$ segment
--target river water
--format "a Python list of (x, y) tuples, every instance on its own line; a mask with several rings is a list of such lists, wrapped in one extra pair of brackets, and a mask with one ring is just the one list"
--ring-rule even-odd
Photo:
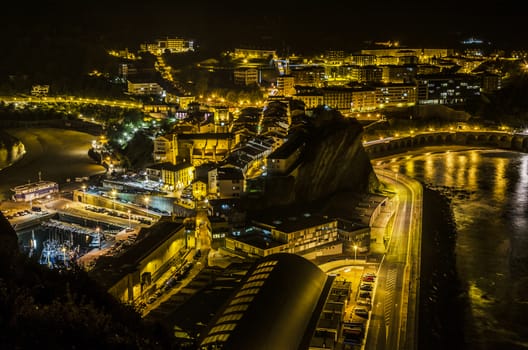
[(92, 140), (96, 137), (87, 133), (71, 130), (66, 130), (51, 128), (31, 128), (29, 129), (10, 129), (5, 131), (19, 139), (25, 145), (26, 153), (22, 158), (10, 166), (0, 170), (0, 200), (9, 199), (13, 193), (9, 190), (18, 185), (38, 181), (39, 177), (39, 171), (42, 180), (59, 182), (59, 186), (66, 183), (67, 179), (74, 181), (75, 177), (87, 176), (104, 173), (105, 168), (93, 161), (88, 155)]
[[(399, 155), (379, 161), (392, 170), (412, 177), (450, 198), (455, 230), (454, 256), (457, 275), (462, 284), (467, 305), (462, 312), (452, 310), (452, 318), (461, 315), (462, 320), (452, 320), (463, 324), (463, 342), (456, 348), (481, 350), (500, 349), (528, 349), (528, 154), (507, 151), (478, 149), (452, 150), (426, 148), (424, 153)], [(460, 302), (453, 301), (452, 308), (460, 308)], [(444, 264), (442, 260), (435, 264)], [(422, 260), (429, 258), (423, 255)]]

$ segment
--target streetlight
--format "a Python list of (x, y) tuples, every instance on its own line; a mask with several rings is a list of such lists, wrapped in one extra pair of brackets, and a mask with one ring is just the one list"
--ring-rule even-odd
[(115, 210), (115, 205), (116, 193), (117, 193), (115, 189), (114, 188), (111, 192), (112, 196), (113, 209)]
[(131, 211), (129, 208), (127, 212), (128, 212), (129, 227), (130, 229), (131, 227)]
[(85, 194), (86, 192), (86, 185), (83, 184), (82, 186), (83, 194), (83, 203), (86, 202)]
[(149, 200), (149, 198), (147, 195), (144, 199), (146, 207), (146, 212), (148, 217)]
[(357, 258), (357, 249), (358, 247), (356, 243), (354, 246), (354, 255), (355, 257), (354, 259), (356, 262)]
[(96, 232), (98, 240), (99, 247), (99, 251), (101, 248), (101, 243), (100, 228), (98, 227), (96, 227)]

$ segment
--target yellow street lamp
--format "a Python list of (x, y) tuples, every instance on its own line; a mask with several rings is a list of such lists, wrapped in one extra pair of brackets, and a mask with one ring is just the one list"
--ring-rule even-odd
[(146, 212), (148, 217), (149, 200), (150, 200), (148, 196), (147, 195), (144, 199), (146, 207)]
[(114, 188), (111, 192), (112, 196), (113, 209), (115, 210), (115, 205), (116, 195), (117, 193), (115, 189)]
[(98, 227), (96, 227), (96, 232), (98, 240), (99, 250), (101, 249), (101, 239), (100, 228)]
[(357, 259), (357, 249), (358, 247), (356, 243), (354, 246), (354, 255), (355, 253), (354, 257), (355, 256), (354, 260), (356, 261)]
[(86, 185), (83, 184), (82, 187), (83, 195), (82, 199), (83, 203), (86, 202), (85, 197), (86, 189)]

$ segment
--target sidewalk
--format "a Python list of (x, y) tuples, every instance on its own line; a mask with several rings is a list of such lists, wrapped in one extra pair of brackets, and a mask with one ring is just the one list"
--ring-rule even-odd
[(370, 254), (384, 254), (386, 251), (385, 241), (389, 240), (392, 233), (392, 225), (391, 223), (395, 213), (393, 208), (397, 206), (398, 199), (397, 195), (392, 198), (388, 200), (389, 204), (381, 212), (375, 220), (371, 229), (371, 234)]

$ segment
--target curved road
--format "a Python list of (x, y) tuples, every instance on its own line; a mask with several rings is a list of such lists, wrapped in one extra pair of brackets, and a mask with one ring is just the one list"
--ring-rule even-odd
[(51, 128), (32, 128), (30, 129), (9, 129), (5, 131), (17, 138), (24, 144), (26, 153), (22, 158), (10, 166), (0, 170), (0, 200), (9, 199), (12, 194), (10, 189), (15, 186), (31, 182), (38, 181), (40, 171), (42, 180), (55, 181), (62, 185), (69, 177), (73, 182), (75, 177), (88, 176), (105, 172), (105, 168), (92, 160), (88, 155), (88, 151), (95, 136), (85, 133), (76, 131)]
[(375, 298), (364, 348), (371, 350), (396, 350), (401, 349), (415, 350), (417, 345), (418, 310), (417, 306), (419, 289), (422, 199), (422, 188), (420, 183), (407, 177), (379, 167), (375, 167), (376, 174), (382, 181), (394, 189), (398, 196), (395, 219), (388, 248), (379, 269)]

